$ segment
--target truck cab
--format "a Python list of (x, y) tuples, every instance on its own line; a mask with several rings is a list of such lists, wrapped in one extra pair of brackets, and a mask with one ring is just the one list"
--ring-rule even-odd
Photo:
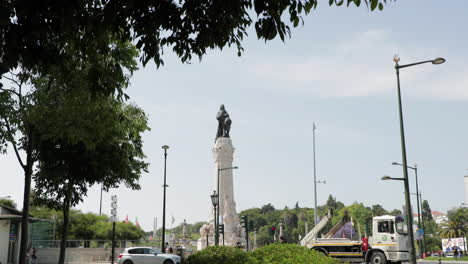
[[(408, 252), (409, 245), (408, 230), (404, 218), (400, 216), (396, 216), (384, 215), (384, 216), (373, 217), (372, 230), (372, 235), (369, 239), (369, 249), (366, 260), (371, 263), (384, 263), (389, 262), (398, 263), (409, 260), (409, 250)], [(375, 254), (379, 252), (382, 254)]]

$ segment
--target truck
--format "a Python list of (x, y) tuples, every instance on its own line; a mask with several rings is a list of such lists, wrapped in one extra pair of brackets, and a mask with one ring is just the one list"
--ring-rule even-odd
[(407, 226), (403, 217), (389, 215), (377, 216), (372, 218), (371, 231), (372, 235), (368, 237), (356, 234), (352, 237), (336, 237), (336, 234), (343, 226), (352, 221), (346, 213), (342, 219), (327, 233), (319, 238), (319, 234), (331, 219), (333, 214), (329, 210), (327, 215), (323, 217), (320, 221), (300, 242), (301, 245), (320, 252), (328, 256), (340, 259), (344, 262), (355, 263), (362, 263), (383, 264), (396, 263), (400, 264), (409, 260), (409, 242)]

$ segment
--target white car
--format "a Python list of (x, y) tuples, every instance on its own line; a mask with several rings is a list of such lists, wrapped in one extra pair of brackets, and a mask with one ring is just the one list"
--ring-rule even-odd
[(118, 264), (180, 264), (181, 260), (180, 256), (172, 254), (165, 254), (158, 251), (150, 247), (132, 247), (130, 248), (126, 248), (123, 253), (119, 254), (118, 259)]

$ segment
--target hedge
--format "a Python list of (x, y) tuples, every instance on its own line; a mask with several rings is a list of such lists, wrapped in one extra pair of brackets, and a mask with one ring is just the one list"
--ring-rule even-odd
[(252, 252), (245, 252), (240, 249), (233, 247), (213, 246), (197, 252), (187, 258), (187, 264), (337, 264), (341, 263), (339, 260), (328, 257), (320, 253), (298, 245), (290, 244), (274, 244), (260, 248)]

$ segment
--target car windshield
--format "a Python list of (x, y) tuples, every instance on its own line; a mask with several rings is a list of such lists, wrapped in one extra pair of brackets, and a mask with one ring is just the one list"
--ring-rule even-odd
[(397, 216), (395, 220), (396, 220), (395, 225), (396, 223), (396, 230), (399, 234), (406, 235), (408, 234), (408, 230), (407, 226), (403, 217), (399, 216)]

